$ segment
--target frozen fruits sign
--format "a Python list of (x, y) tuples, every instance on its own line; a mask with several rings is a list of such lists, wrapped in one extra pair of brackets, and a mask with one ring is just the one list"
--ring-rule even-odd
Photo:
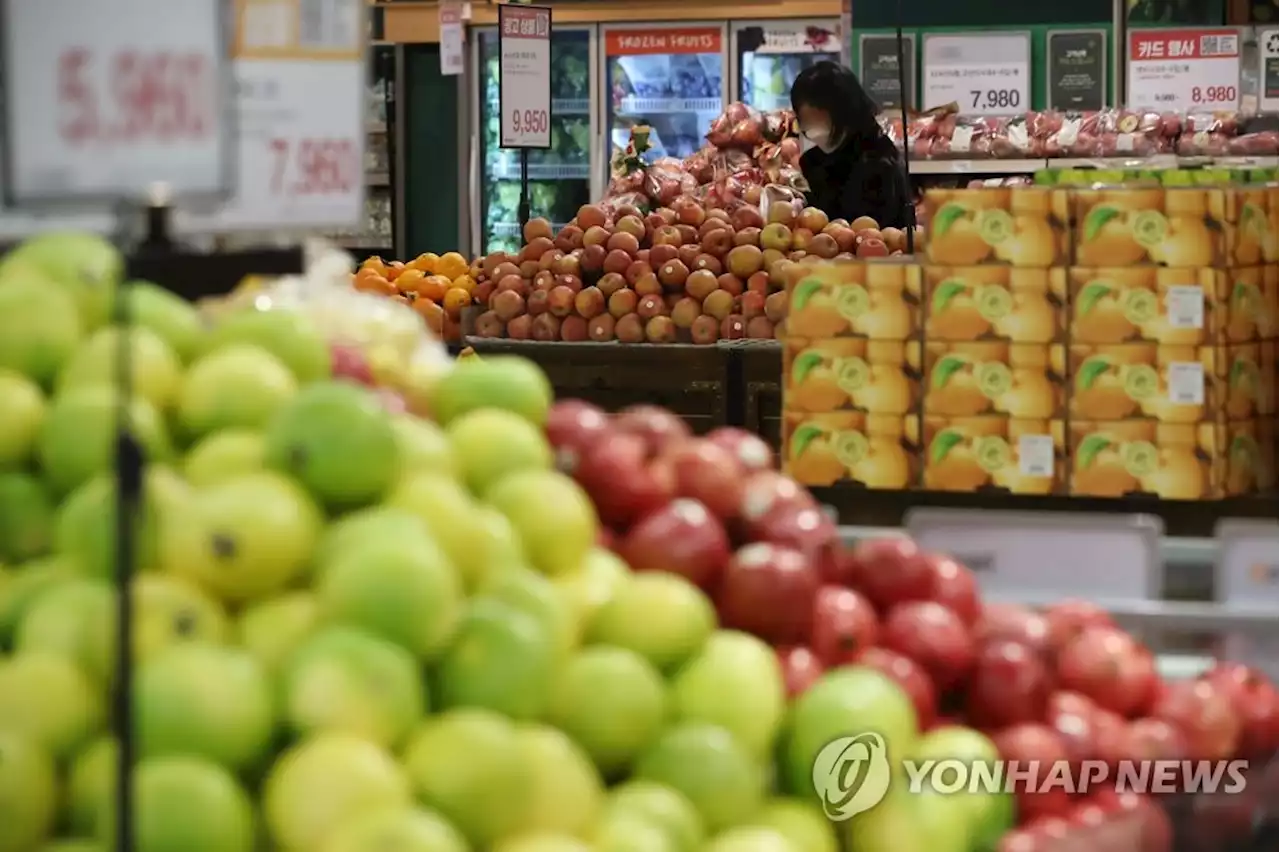
[(1140, 30), (1129, 33), (1128, 54), (1128, 101), (1132, 106), (1164, 110), (1234, 110), (1239, 106), (1240, 86), (1240, 40), (1237, 30), (1226, 28), (1212, 29)]
[(614, 56), (671, 54), (717, 53), (721, 52), (721, 30), (714, 27), (663, 29), (632, 29), (609, 31), (606, 37), (607, 55)]

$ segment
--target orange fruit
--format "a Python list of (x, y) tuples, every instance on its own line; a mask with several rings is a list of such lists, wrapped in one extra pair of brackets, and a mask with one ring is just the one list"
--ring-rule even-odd
[(380, 256), (373, 256), (366, 259), (361, 265), (361, 269), (370, 269), (385, 277), (386, 269), (386, 264)]
[(384, 295), (394, 295), (397, 291), (395, 286), (377, 270), (372, 268), (366, 268), (361, 270), (356, 274), (354, 285), (357, 290)]
[(450, 281), (469, 272), (470, 264), (462, 255), (456, 252), (448, 252), (441, 256), (436, 264), (436, 273), (447, 277)]
[(395, 283), (401, 292), (419, 292), (421, 285), (428, 275), (422, 270), (415, 267), (410, 267), (403, 270), (395, 279)]
[(471, 294), (464, 289), (457, 287), (452, 287), (446, 293), (443, 302), (444, 308), (450, 317), (456, 318), (460, 316), (462, 310), (471, 304)]
[(392, 281), (396, 281), (399, 275), (406, 270), (405, 264), (399, 261), (394, 261), (387, 265), (387, 269), (385, 274), (388, 280)]
[(439, 256), (431, 252), (424, 252), (412, 261), (409, 265), (422, 271), (427, 274), (434, 274), (436, 271), (436, 266), (439, 260)]
[(418, 290), (420, 294), (434, 302), (442, 302), (448, 289), (449, 289), (452, 283), (450, 279), (442, 275), (428, 275)]
[(465, 274), (455, 278), (452, 282), (452, 288), (462, 289), (469, 294), (474, 293), (476, 282), (473, 276), (469, 274)]
[(421, 298), (414, 301), (413, 307), (425, 320), (429, 328), (434, 332), (439, 333), (442, 327), (444, 316), (444, 311), (442, 307), (429, 299)]

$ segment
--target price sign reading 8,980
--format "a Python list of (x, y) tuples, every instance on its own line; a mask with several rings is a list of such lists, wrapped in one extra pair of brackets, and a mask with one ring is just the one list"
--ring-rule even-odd
[(499, 25), (500, 41), (499, 62), (501, 123), (500, 146), (508, 148), (550, 148), (551, 70), (550, 42), (551, 28), (551, 8), (505, 4), (499, 6)]

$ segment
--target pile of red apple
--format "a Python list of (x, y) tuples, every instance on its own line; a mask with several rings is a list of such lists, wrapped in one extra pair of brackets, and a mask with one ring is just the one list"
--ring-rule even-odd
[[(678, 572), (710, 593), (724, 626), (754, 633), (777, 647), (792, 695), (801, 693), (827, 669), (848, 664), (874, 666), (899, 683), (916, 707), (922, 729), (958, 722), (988, 733), (1006, 760), (1077, 763), (1082, 761), (1246, 759), (1259, 768), (1275, 755), (1280, 734), (1280, 696), (1268, 678), (1245, 666), (1223, 663), (1195, 681), (1162, 681), (1151, 652), (1096, 605), (1072, 599), (1043, 610), (982, 601), (973, 573), (948, 556), (923, 551), (907, 538), (880, 539), (845, 548), (835, 525), (807, 491), (773, 469), (772, 453), (756, 435), (727, 427), (695, 439), (682, 419), (663, 409), (641, 405), (610, 416), (590, 404), (569, 399), (553, 406), (547, 429), (561, 466), (591, 493), (614, 549), (635, 569)], [(1107, 791), (1075, 796), (1060, 788), (1018, 796), (1019, 827), (1001, 847), (1002, 852), (1031, 852), (1051, 847), (1050, 840), (1125, 816), (1141, 819), (1144, 852), (1171, 849), (1166, 812), (1144, 797)]]
[(475, 335), (517, 339), (643, 343), (690, 342), (707, 345), (721, 339), (773, 339), (785, 317), (787, 272), (795, 264), (827, 259), (880, 257), (902, 253), (907, 240), (903, 230), (879, 227), (873, 219), (830, 221), (822, 211), (779, 200), (765, 210), (741, 205), (732, 211), (709, 207), (689, 195), (647, 212), (630, 204), (582, 206), (573, 220), (556, 234), (545, 220), (531, 220), (524, 230), (525, 244), (518, 254), (494, 253), (480, 260), (476, 299), (488, 308), (475, 322)]

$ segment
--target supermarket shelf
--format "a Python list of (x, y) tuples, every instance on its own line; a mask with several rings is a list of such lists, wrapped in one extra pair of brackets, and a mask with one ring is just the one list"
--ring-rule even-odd
[[(556, 116), (563, 116), (588, 115), (590, 111), (590, 99), (571, 99), (553, 98), (551, 102), (551, 115)], [(489, 109), (496, 113), (500, 104), (499, 99), (496, 94), (487, 99)]]
[(1218, 158), (1160, 155), (1152, 157), (1124, 158), (1063, 158), (1003, 160), (999, 159), (965, 160), (911, 160), (910, 169), (913, 174), (934, 175), (1031, 174), (1043, 169), (1068, 169), (1073, 168), (1115, 170), (1178, 168), (1213, 166), (1228, 168), (1275, 168), (1280, 166), (1280, 156)]
[[(581, 164), (529, 164), (529, 180), (590, 180), (590, 166)], [(491, 176), (499, 180), (519, 180), (521, 176), (519, 162), (504, 159), (491, 164)]]
[(366, 128), (367, 133), (371, 135), (385, 134), (387, 131), (387, 124), (383, 121), (371, 121), (367, 123)]
[[(521, 225), (517, 222), (499, 222), (489, 225), (491, 232), (494, 237), (519, 237), (521, 234)], [(557, 232), (568, 223), (552, 223), (552, 229)]]
[(385, 187), (390, 185), (390, 177), (388, 171), (369, 171), (365, 175), (366, 186), (375, 187)]
[(1046, 159), (1027, 159), (1025, 160), (911, 160), (910, 165), (911, 174), (930, 175), (1004, 174), (1032, 174), (1046, 167)]
[(647, 115), (697, 112), (702, 113), (719, 113), (724, 105), (720, 98), (645, 98), (629, 96), (623, 98), (615, 111), (619, 115)]

